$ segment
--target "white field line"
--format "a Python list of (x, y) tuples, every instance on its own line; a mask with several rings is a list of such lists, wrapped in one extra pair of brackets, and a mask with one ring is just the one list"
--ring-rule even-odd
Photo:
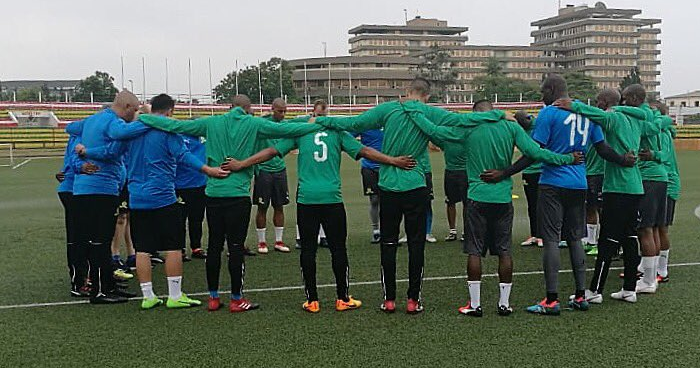
[(13, 171), (14, 170), (23, 166), (31, 161), (32, 161), (31, 157), (30, 159), (27, 159), (20, 163), (12, 167)]
[[(21, 309), (41, 307), (47, 307), (86, 304), (90, 302), (86, 299), (71, 301), (38, 303), (7, 305), (0, 305), (0, 310), (15, 309)], [(245, 293), (259, 293), (280, 291), (303, 290), (303, 285), (289, 286), (252, 289), (245, 290)], [(451, 280), (466, 279), (466, 275), (459, 275), (455, 276), (424, 277), (423, 281), (444, 281)], [(521, 276), (542, 275), (544, 271), (527, 271), (523, 272), (514, 272), (512, 276)], [(700, 262), (692, 262), (688, 263), (669, 264), (668, 267), (691, 267), (700, 266)], [(380, 280), (370, 281), (354, 282), (349, 285), (353, 286), (360, 286), (381, 284)], [(189, 293), (188, 296), (204, 296), (210, 294), (207, 292), (199, 292), (195, 293)], [(336, 284), (323, 284), (316, 287), (319, 288), (327, 288), (336, 287)], [(492, 274), (485, 274), (481, 277), (488, 278), (498, 277), (497, 273)], [(407, 283), (409, 279), (397, 279), (397, 283)], [(610, 270), (622, 270), (624, 267), (611, 267)], [(560, 273), (571, 273), (573, 270), (560, 270)], [(142, 297), (138, 297), (129, 299), (133, 301), (140, 301)], [(229, 294), (229, 292), (220, 292), (220, 294)], [(162, 299), (168, 295), (160, 295)], [(587, 271), (593, 271), (593, 269), (587, 269)]]

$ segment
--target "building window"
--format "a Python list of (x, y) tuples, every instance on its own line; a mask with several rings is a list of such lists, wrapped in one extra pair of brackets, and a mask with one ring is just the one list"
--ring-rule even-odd
[(695, 104), (694, 102), (695, 107), (700, 107), (700, 101), (695, 101)]

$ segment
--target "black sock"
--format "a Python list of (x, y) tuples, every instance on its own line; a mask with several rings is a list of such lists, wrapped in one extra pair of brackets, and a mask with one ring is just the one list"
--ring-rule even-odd
[(558, 301), (558, 293), (547, 293), (546, 300), (546, 301), (548, 304), (553, 302)]

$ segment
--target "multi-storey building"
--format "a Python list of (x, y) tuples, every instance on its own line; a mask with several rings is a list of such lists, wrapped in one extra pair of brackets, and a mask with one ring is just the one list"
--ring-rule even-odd
[(346, 101), (351, 90), (359, 101), (366, 102), (382, 101), (399, 97), (404, 91), (403, 87), (415, 76), (424, 56), (436, 47), (449, 53), (449, 67), (456, 71), (457, 80), (449, 92), (450, 101), (467, 102), (479, 87), (474, 82), (475, 78), (486, 74), (486, 63), (490, 60), (497, 60), (504, 75), (530, 82), (539, 82), (544, 74), (552, 71), (563, 72), (570, 71), (581, 72), (592, 78), (599, 88), (618, 87), (623, 78), (629, 74), (633, 67), (637, 67), (644, 86), (653, 95), (658, 95), (659, 77), (660, 29), (655, 27), (661, 20), (637, 18), (642, 10), (628, 9), (609, 9), (600, 1), (594, 7), (566, 5), (556, 16), (531, 23), (537, 29), (532, 32), (533, 42), (529, 45), (490, 46), (468, 44), (467, 27), (449, 26), (446, 20), (418, 18), (407, 21), (405, 25), (361, 25), (349, 30), (350, 56), (291, 60), (295, 68), (293, 78), (298, 94), (312, 98), (338, 96), (337, 101)]
[(611, 9), (601, 2), (597, 2), (594, 7), (568, 5), (560, 10), (557, 16), (532, 22), (532, 26), (538, 28), (531, 33), (534, 40), (531, 45), (545, 50), (545, 55), (554, 58), (554, 67), (563, 69), (582, 72), (592, 78), (599, 88), (618, 87), (621, 80), (636, 66), (639, 70), (644, 87), (653, 94), (658, 94), (660, 56), (659, 43), (660, 29), (654, 27), (662, 22), (658, 19), (635, 18), (642, 11), (634, 9)]

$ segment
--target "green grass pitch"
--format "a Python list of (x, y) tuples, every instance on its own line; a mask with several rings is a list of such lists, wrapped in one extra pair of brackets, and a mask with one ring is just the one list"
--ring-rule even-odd
[[(687, 264), (670, 268), (671, 281), (654, 296), (642, 296), (635, 306), (607, 299), (587, 312), (563, 312), (560, 317), (541, 317), (525, 314), (524, 308), (544, 297), (542, 274), (515, 275), (511, 301), (517, 312), (506, 319), (496, 314), (497, 278), (485, 277), (482, 290), (485, 318), (473, 319), (458, 315), (456, 309), (466, 301), (465, 258), (456, 242), (427, 245), (423, 295), (427, 312), (413, 317), (401, 312), (389, 316), (380, 312), (379, 257), (378, 247), (369, 244), (368, 202), (361, 194), (359, 165), (346, 159), (342, 165), (349, 231), (348, 244), (351, 269), (352, 294), (365, 303), (361, 310), (339, 313), (333, 310), (334, 287), (320, 288), (321, 314), (307, 315), (300, 308), (303, 300), (297, 250), (289, 254), (274, 253), (247, 259), (246, 295), (263, 306), (261, 310), (232, 316), (226, 309), (212, 314), (202, 309), (140, 311), (137, 301), (117, 306), (58, 305), (62, 302), (76, 302), (68, 296), (62, 210), (55, 192), (53, 174), (60, 166), (60, 159), (33, 160), (17, 170), (0, 169), (0, 367), (58, 366), (73, 367), (235, 366), (248, 367), (491, 366), (529, 367), (546, 365), (625, 366), (695, 366), (700, 359), (700, 321), (696, 303), (700, 294), (698, 279), (700, 221), (692, 214), (700, 199), (699, 153), (679, 152), (684, 188), (672, 230), (671, 264)], [(446, 234), (441, 154), (432, 154), (436, 189), (434, 233), (441, 240)], [(184, 291), (190, 293), (206, 292), (204, 261), (196, 260), (185, 265)], [(541, 250), (514, 246), (515, 272), (541, 271)], [(516, 212), (513, 243), (517, 243), (527, 235), (527, 216), (520, 178), (515, 180)], [(319, 250), (319, 284), (333, 283), (328, 251)], [(286, 241), (293, 244), (295, 208), (293, 204), (287, 207)], [(161, 265), (154, 271), (154, 286), (159, 295), (168, 292)], [(572, 290), (572, 274), (562, 273), (560, 294), (565, 297)], [(399, 279), (407, 278), (406, 247), (399, 251)], [(296, 185), (294, 155), (288, 159), (292, 194)], [(495, 274), (496, 259), (485, 260), (485, 274)], [(608, 293), (621, 286), (614, 271), (608, 283)], [(222, 274), (222, 290), (227, 290), (230, 281), (224, 267)], [(569, 269), (567, 250), (562, 250), (562, 269)], [(247, 244), (254, 245), (255, 237), (252, 225)], [(398, 284), (399, 295), (405, 295), (406, 282)], [(399, 312), (406, 306), (402, 298), (398, 302)], [(51, 303), (47, 306), (27, 307), (36, 303)], [(138, 284), (132, 280), (131, 290), (138, 291)]]

